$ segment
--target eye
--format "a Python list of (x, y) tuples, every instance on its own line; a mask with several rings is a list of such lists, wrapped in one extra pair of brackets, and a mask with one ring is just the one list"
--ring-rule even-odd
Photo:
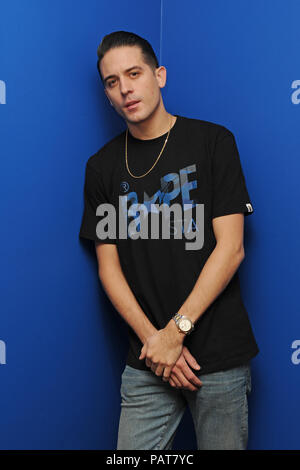
[(108, 86), (110, 87), (114, 85), (112, 84), (114, 84), (116, 80), (112, 80), (108, 82)]
[(138, 72), (131, 72), (131, 76), (133, 74), (138, 75), (140, 73)]

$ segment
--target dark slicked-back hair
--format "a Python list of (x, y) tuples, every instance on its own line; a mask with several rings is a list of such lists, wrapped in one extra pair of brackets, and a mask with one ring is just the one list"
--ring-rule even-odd
[(148, 41), (134, 33), (125, 31), (116, 31), (104, 36), (100, 44), (97, 49), (97, 57), (98, 55), (97, 67), (102, 83), (104, 83), (103, 78), (100, 71), (100, 63), (105, 54), (111, 49), (114, 48), (126, 46), (138, 46), (141, 50), (144, 60), (153, 70), (159, 66), (157, 58), (152, 47)]

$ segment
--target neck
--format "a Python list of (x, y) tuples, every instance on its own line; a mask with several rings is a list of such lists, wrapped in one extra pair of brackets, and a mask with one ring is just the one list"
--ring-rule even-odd
[(142, 140), (153, 139), (165, 134), (165, 133), (169, 131), (170, 127), (172, 128), (175, 123), (177, 118), (166, 111), (163, 107), (160, 111), (159, 108), (153, 112), (147, 119), (137, 123), (129, 122), (127, 121), (128, 128), (130, 132), (134, 137)]

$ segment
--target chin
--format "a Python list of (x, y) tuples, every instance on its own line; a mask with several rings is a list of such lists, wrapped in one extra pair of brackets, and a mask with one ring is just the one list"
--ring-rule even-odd
[(140, 113), (136, 113), (134, 114), (130, 114), (126, 115), (125, 119), (129, 122), (135, 124), (133, 123), (138, 123), (144, 121), (147, 117)]

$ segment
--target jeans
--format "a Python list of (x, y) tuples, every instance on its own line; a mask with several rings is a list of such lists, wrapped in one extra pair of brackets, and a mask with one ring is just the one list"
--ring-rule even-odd
[(172, 388), (168, 382), (164, 382), (161, 377), (157, 376), (149, 369), (149, 371), (139, 370), (126, 365), (122, 375), (121, 390), (121, 411), (118, 436), (117, 450), (159, 450), (172, 449), (172, 442), (187, 405), (189, 406), (193, 420), (196, 434), (198, 450), (246, 450), (248, 438), (248, 396), (251, 391), (251, 374), (250, 361), (245, 364), (228, 370), (205, 374), (198, 376), (203, 384), (197, 391)]

